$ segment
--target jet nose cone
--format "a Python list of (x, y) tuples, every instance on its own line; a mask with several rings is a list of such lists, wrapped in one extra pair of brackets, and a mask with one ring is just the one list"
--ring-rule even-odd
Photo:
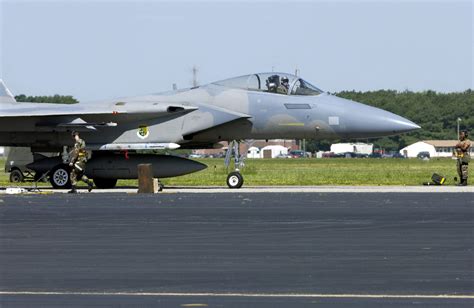
[(415, 130), (422, 128), (421, 127), (415, 123), (405, 118), (398, 116), (394, 114), (391, 114), (391, 117), (386, 119), (387, 127), (389, 127), (392, 129), (393, 133), (400, 133), (409, 132)]
[(346, 113), (347, 120), (346, 131), (348, 137), (360, 137), (364, 138), (373, 137), (377, 137), (394, 135), (408, 132), (422, 128), (415, 123), (407, 119), (390, 112), (377, 108), (351, 101), (351, 105), (347, 104)]
[(416, 130), (421, 128), (420, 126), (413, 122), (407, 119), (387, 111), (372, 107), (369, 108), (374, 108), (370, 112), (360, 115), (360, 120), (366, 128), (366, 133), (375, 137), (384, 136), (394, 135), (408, 132)]

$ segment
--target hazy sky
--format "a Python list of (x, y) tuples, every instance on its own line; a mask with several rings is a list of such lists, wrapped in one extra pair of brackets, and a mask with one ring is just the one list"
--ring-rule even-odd
[(194, 2), (174, 1), (38, 1), (0, 0), (1, 41), (0, 50), (0, 74), (13, 93), (33, 95), (67, 94), (86, 100), (152, 93), (171, 89), (173, 82), (180, 87), (189, 87), (192, 79), (191, 69), (195, 64), (199, 69), (198, 77), (200, 84), (239, 75), (272, 70), (293, 72), (297, 66), (305, 79), (327, 91), (376, 89), (458, 91), (473, 87), (473, 1), (220, 1)]

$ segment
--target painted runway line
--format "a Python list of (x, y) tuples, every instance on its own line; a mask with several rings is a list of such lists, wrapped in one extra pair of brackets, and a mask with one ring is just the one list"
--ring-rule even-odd
[(0, 291), (0, 295), (8, 295), (12, 296), (19, 295), (57, 295), (62, 296), (66, 295), (79, 296), (158, 296), (181, 297), (237, 297), (260, 298), (342, 298), (377, 299), (464, 299), (469, 300), (474, 299), (474, 294), (336, 294), (314, 293), (229, 293), (199, 292), (195, 293), (179, 292), (85, 292), (63, 291)]

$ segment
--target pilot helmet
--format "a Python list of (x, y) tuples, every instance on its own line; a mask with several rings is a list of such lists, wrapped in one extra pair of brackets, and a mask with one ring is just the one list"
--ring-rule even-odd
[(281, 78), (281, 82), (284, 83), (288, 83), (289, 81), (288, 77), (284, 76)]

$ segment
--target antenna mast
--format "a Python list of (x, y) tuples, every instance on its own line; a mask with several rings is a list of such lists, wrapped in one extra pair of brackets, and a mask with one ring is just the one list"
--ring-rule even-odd
[(195, 64), (192, 69), (193, 79), (192, 83), (193, 87), (197, 87), (198, 85), (197, 77), (198, 69)]

